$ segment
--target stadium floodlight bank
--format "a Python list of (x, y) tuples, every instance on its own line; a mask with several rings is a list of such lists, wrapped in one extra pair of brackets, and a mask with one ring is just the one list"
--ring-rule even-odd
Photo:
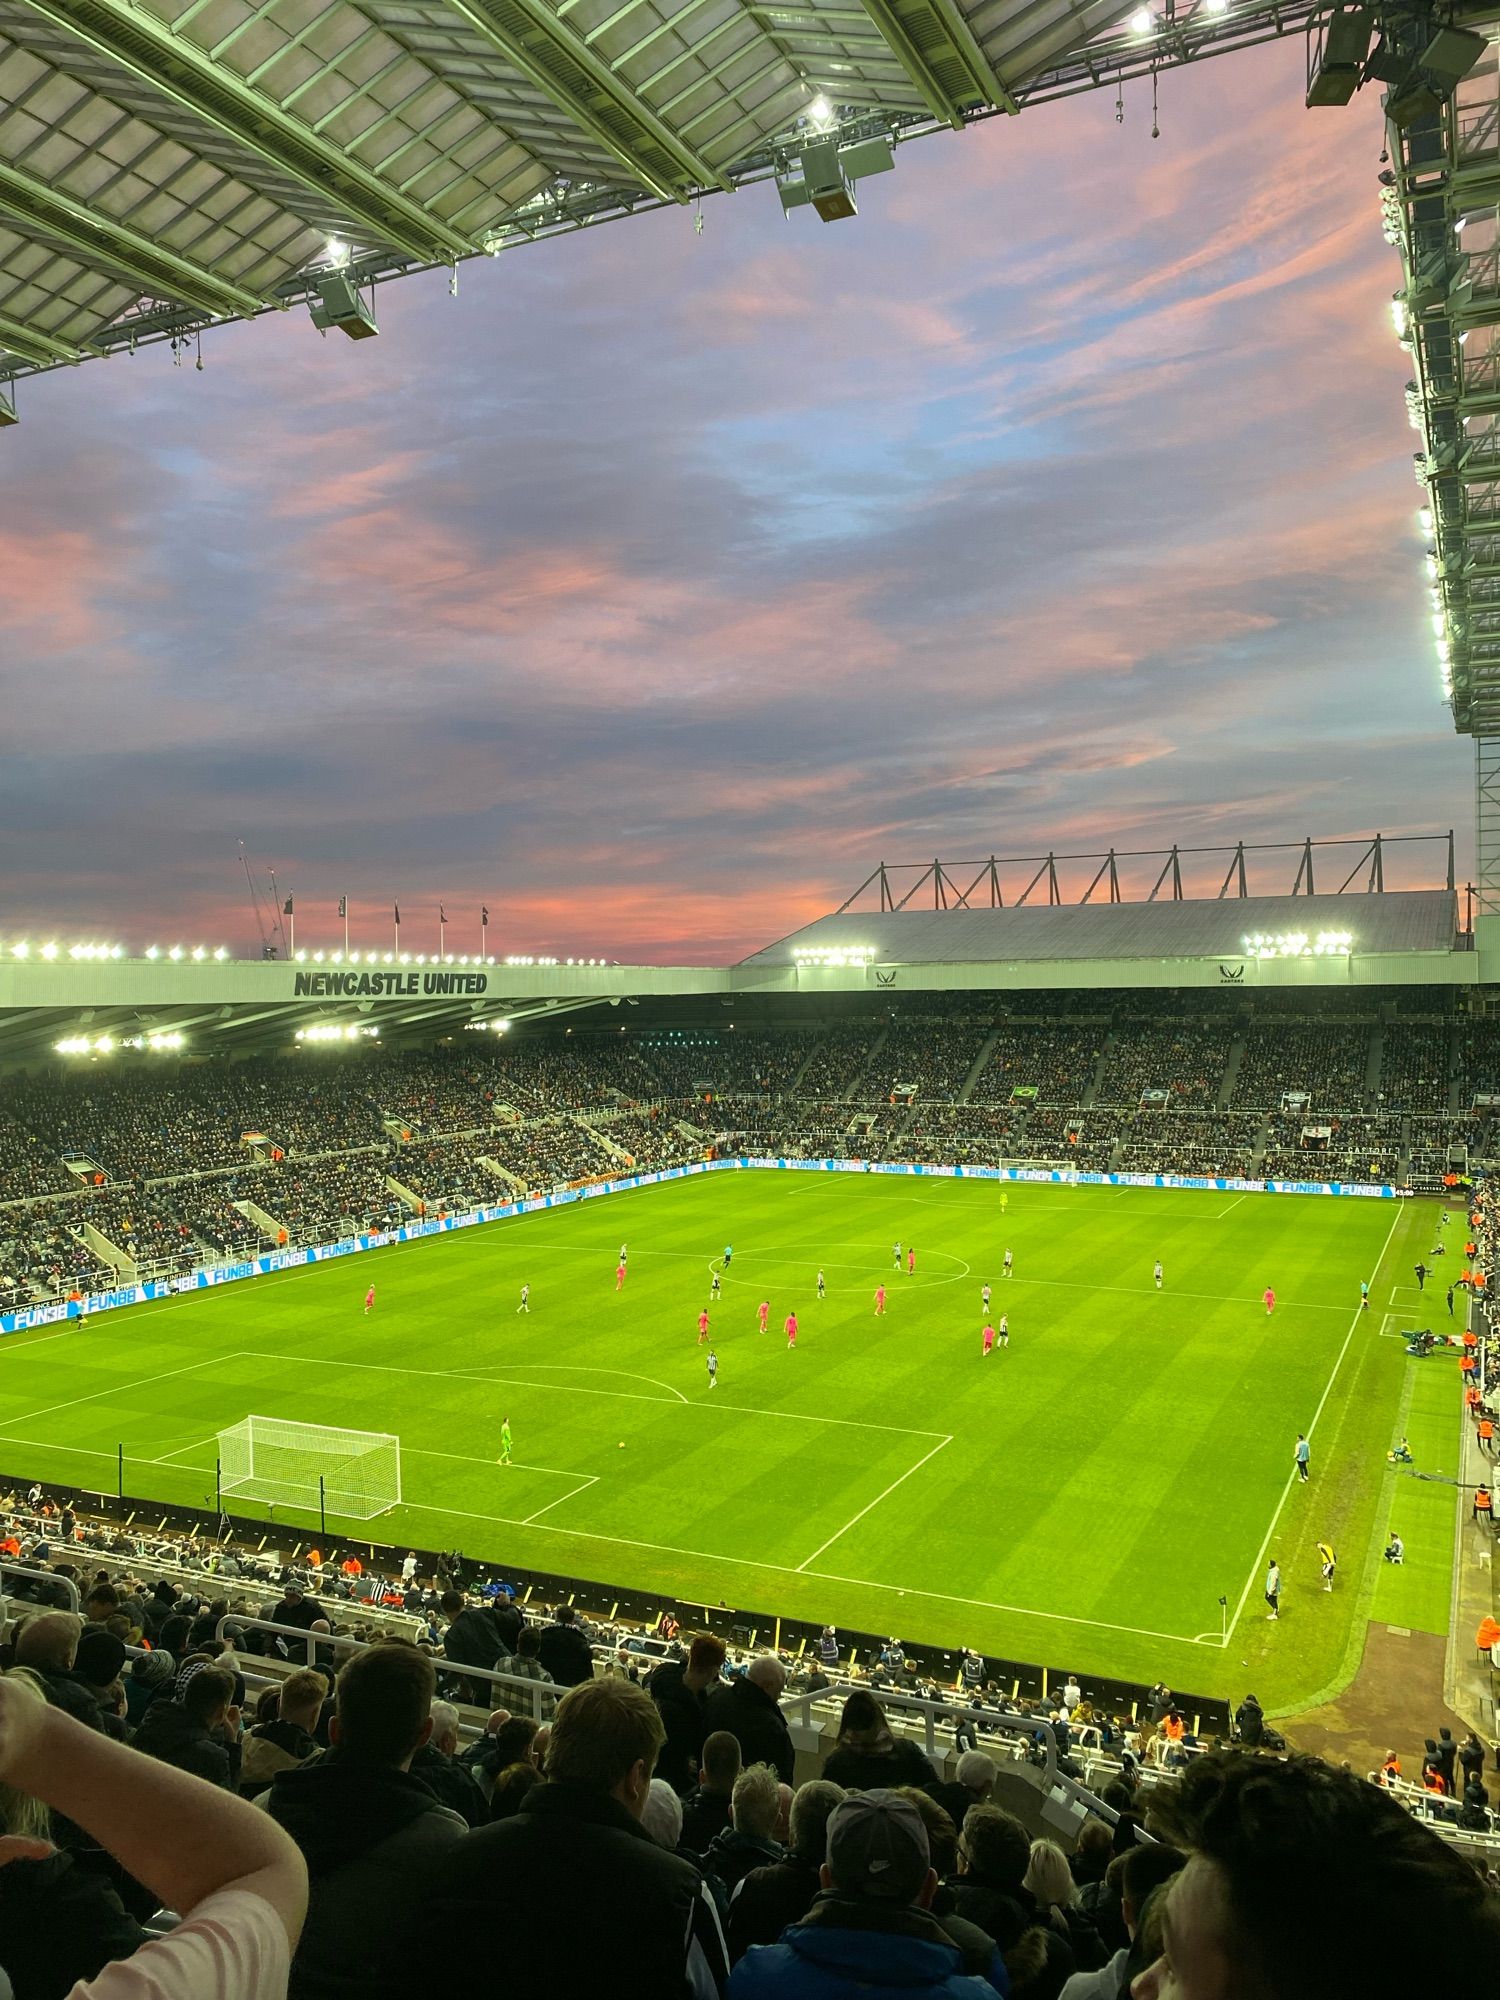
[(236, 1498), (318, 1514), (322, 1509), (348, 1519), (369, 1520), (389, 1511), (401, 1503), (400, 1443), (397, 1436), (251, 1415), (218, 1435), (220, 1497), (226, 1503)]

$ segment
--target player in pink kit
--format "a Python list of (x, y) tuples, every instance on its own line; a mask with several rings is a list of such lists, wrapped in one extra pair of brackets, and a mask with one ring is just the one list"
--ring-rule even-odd
[(768, 1301), (762, 1301), (758, 1308), (759, 1331), (763, 1333), (767, 1330), (770, 1307)]
[(787, 1315), (784, 1325), (789, 1349), (795, 1349), (797, 1340), (798, 1325), (796, 1315), (793, 1311)]
[(1268, 1286), (1263, 1295), (1263, 1301), (1265, 1305), (1267, 1316), (1271, 1315), (1274, 1309), (1276, 1297), (1274, 1290)]
[(909, 1275), (914, 1274), (915, 1268), (915, 1249), (909, 1246), (907, 1258), (907, 1267)]
[(707, 1340), (710, 1322), (709, 1314), (706, 1308), (700, 1311), (698, 1321), (698, 1343), (702, 1344)]
[(886, 1296), (885, 1286), (882, 1284), (877, 1286), (875, 1294), (875, 1316), (883, 1316), (885, 1312)]
[(616, 1288), (617, 1292), (622, 1289), (626, 1278), (627, 1268), (625, 1261), (620, 1261), (617, 1266), (616, 1275)]
[(983, 1339), (982, 1353), (986, 1356), (992, 1352), (995, 1344), (995, 1331), (992, 1325), (986, 1324), (983, 1330)]
[(367, 1314), (371, 1311), (375, 1302), (375, 1288), (373, 1284), (368, 1289), (364, 1301), (364, 1312)]

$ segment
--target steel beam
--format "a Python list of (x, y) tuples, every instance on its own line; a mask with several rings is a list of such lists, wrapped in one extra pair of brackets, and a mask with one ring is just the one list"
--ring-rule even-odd
[(954, 0), (927, 0), (928, 6), (943, 28), (955, 53), (965, 66), (984, 100), (1003, 112), (1014, 115), (1020, 108), (1008, 86), (993, 65)]
[(352, 235), (392, 246), (422, 260), (445, 261), (479, 246), (388, 187), (341, 149), (314, 136), (307, 127), (231, 73), (215, 65), (207, 53), (179, 37), (148, 11), (119, 0), (22, 0), (28, 8), (179, 107), (217, 130), (246, 152), (331, 205), (347, 223)]
[(20, 358), (39, 366), (76, 363), (85, 357), (82, 349), (0, 314), (0, 345)]
[(139, 292), (175, 300), (213, 316), (250, 314), (275, 302), (250, 291), (179, 255), (11, 166), (0, 163), (0, 212), (20, 225), (25, 233), (42, 236), (62, 246), (84, 266), (110, 271)]
[(538, 0), (445, 0), (445, 4), (640, 182), (664, 200), (686, 201), (694, 191), (708, 186), (730, 191), (732, 182), (694, 151), (589, 47)]
[(935, 117), (945, 121), (953, 130), (961, 130), (964, 122), (962, 108), (951, 98), (924, 55), (912, 39), (900, 17), (886, 0), (862, 0), (863, 8), (882, 39)]

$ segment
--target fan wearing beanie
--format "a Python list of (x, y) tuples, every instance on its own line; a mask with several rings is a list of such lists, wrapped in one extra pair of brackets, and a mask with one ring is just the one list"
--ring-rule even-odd
[(780, 2000), (828, 2000), (870, 1987), (897, 1989), (910, 2000), (994, 2000), (995, 1989), (981, 1978), (964, 1974), (962, 1953), (928, 1911), (938, 1886), (922, 1817), (912, 1803), (891, 1790), (879, 1790), (848, 1795), (828, 1818), (826, 1859), (820, 1872), (821, 1890), (803, 1922), (788, 1929), (776, 1945), (751, 1947), (733, 1970), (728, 2000), (757, 2000), (763, 1995)]

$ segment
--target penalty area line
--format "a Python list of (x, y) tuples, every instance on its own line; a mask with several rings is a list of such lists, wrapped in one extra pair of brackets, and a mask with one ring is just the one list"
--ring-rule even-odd
[(798, 1568), (799, 1573), (805, 1572), (818, 1557), (846, 1534), (901, 1485), (923, 1467), (954, 1439), (949, 1435), (944, 1437), (918, 1461), (904, 1472), (813, 1552)]

